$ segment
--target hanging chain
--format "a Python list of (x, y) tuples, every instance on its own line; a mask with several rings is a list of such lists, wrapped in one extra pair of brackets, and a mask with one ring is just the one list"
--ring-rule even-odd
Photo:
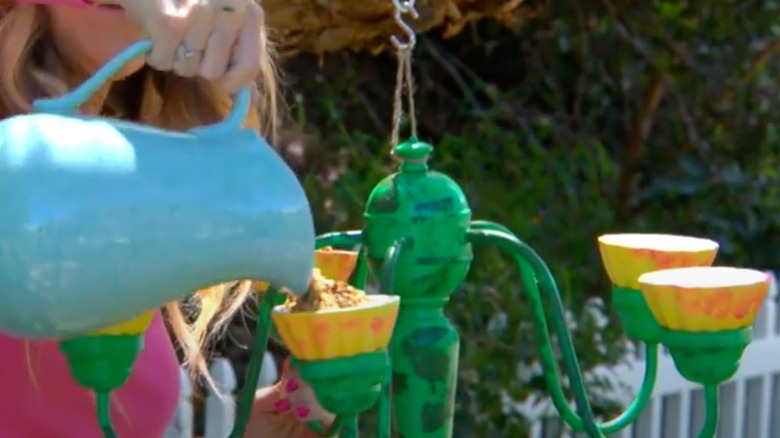
[(391, 36), (391, 41), (395, 49), (398, 63), (394, 97), (392, 132), (391, 142), (393, 146), (398, 144), (400, 139), (400, 129), (403, 117), (403, 95), (405, 90), (407, 99), (407, 109), (410, 121), (411, 135), (417, 137), (417, 125), (414, 95), (414, 82), (412, 72), (412, 55), (416, 42), (416, 34), (413, 28), (404, 21), (404, 15), (408, 15), (415, 19), (419, 17), (415, 4), (415, 0), (392, 0), (395, 9), (394, 16), (395, 22), (405, 35), (407, 41), (402, 41), (396, 36)]

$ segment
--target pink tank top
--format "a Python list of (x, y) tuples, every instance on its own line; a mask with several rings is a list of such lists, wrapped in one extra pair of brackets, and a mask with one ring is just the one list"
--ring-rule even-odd
[[(4, 438), (103, 438), (97, 422), (94, 399), (90, 392), (77, 385), (70, 375), (66, 362), (55, 341), (25, 341), (0, 335), (0, 387), (2, 391), (0, 398), (0, 435)], [(111, 414), (117, 435), (122, 438), (162, 438), (173, 419), (179, 398), (180, 384), (179, 367), (176, 356), (160, 314), (158, 312), (145, 338), (145, 347), (127, 384), (114, 393)]]

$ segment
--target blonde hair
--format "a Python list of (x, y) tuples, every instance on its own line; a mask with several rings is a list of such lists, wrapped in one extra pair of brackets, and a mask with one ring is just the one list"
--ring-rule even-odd
[[(69, 88), (62, 63), (52, 45), (48, 44), (48, 20), (42, 7), (20, 7), (4, 2), (0, 8), (0, 118), (29, 112), (33, 99), (61, 95)], [(217, 87), (203, 80), (183, 78), (146, 68), (133, 76), (142, 80), (143, 91), (136, 117), (143, 123), (171, 129), (184, 129), (220, 120), (230, 111), (231, 98)], [(193, 302), (199, 309), (195, 318), (186, 318), (180, 303), (167, 303), (164, 312), (184, 358), (184, 362), (194, 374), (201, 374), (211, 383), (203, 350), (215, 333), (224, 329), (231, 318), (254, 291), (250, 281), (240, 281), (211, 287), (194, 293), (186, 305), (191, 308)], [(245, 124), (261, 131), (269, 138), (274, 138), (277, 118), (277, 76), (267, 32), (264, 25), (261, 35), (261, 69), (254, 106)], [(128, 116), (127, 102), (112, 90), (105, 104), (118, 116)]]

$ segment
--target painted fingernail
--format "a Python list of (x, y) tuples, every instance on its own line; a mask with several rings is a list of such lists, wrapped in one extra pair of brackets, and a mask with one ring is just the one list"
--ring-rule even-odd
[(291, 402), (287, 399), (281, 399), (275, 403), (275, 407), (278, 413), (279, 412), (284, 412), (290, 409), (291, 407)]
[(310, 411), (310, 409), (306, 407), (298, 407), (294, 410), (299, 418), (305, 418), (309, 415)]
[(296, 391), (300, 386), (300, 384), (296, 379), (292, 378), (287, 381), (286, 386), (286, 390), (287, 392), (291, 392)]

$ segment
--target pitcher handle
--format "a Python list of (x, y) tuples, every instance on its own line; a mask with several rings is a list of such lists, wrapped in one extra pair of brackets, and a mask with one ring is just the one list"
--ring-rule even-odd
[[(142, 40), (131, 45), (109, 61), (92, 76), (75, 89), (58, 98), (44, 99), (35, 100), (32, 105), (34, 111), (38, 112), (63, 115), (75, 115), (80, 107), (130, 61), (142, 57), (151, 51), (152, 45), (151, 40)], [(247, 118), (251, 105), (252, 92), (251, 87), (245, 87), (234, 98), (233, 107), (230, 113), (223, 121), (191, 129), (191, 133), (204, 136), (220, 135), (240, 129), (242, 124)]]

